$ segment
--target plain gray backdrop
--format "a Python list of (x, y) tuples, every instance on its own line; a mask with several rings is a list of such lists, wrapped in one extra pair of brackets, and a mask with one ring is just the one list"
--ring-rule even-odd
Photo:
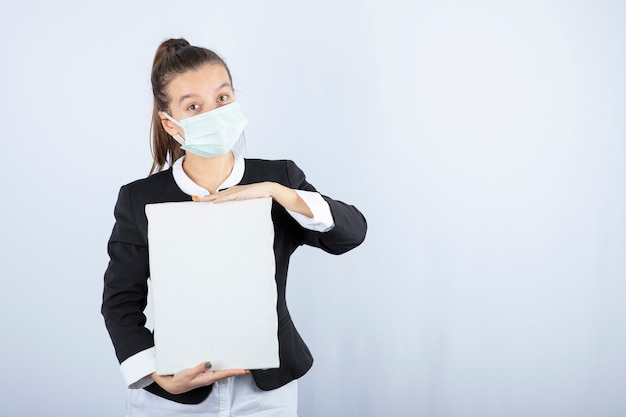
[(149, 77), (154, 50), (165, 38), (183, 36), (222, 55), (230, 67), (241, 106), (250, 122), (246, 133), (249, 157), (293, 159), (322, 193), (358, 206), (370, 222), (366, 243), (339, 258), (305, 247), (293, 255), (287, 297), (296, 324), (317, 359), (312, 371), (300, 380), (300, 416), (447, 416), (454, 417), (551, 416), (621, 416), (626, 414), (626, 91), (626, 8), (621, 1), (339, 1), (105, 1), (0, 1), (2, 163), (0, 177), (2, 195), (0, 289), (0, 414), (7, 416), (124, 416), (125, 387), (99, 311), (107, 241), (114, 221), (112, 212), (120, 185), (146, 176), (150, 166), (149, 125), (152, 102)]

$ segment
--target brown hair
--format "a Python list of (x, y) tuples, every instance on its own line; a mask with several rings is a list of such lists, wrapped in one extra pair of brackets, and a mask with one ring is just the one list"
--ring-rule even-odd
[(184, 151), (180, 149), (180, 145), (170, 137), (163, 127), (158, 112), (163, 111), (169, 112), (170, 98), (167, 94), (166, 89), (170, 81), (176, 76), (191, 70), (194, 70), (205, 64), (221, 64), (226, 70), (232, 86), (232, 79), (229, 69), (223, 60), (214, 52), (205, 48), (190, 45), (185, 38), (169, 39), (161, 43), (157, 49), (152, 66), (151, 81), (154, 100), (151, 127), (151, 148), (153, 161), (150, 173), (162, 171), (166, 164), (171, 165), (175, 160), (184, 155)]

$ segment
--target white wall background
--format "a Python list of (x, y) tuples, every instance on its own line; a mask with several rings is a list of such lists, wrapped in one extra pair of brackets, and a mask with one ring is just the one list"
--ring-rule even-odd
[(247, 137), (250, 156), (294, 159), (322, 192), (358, 206), (367, 216), (371, 230), (363, 246), (339, 258), (306, 248), (294, 255), (289, 285), (289, 304), (298, 327), (317, 358), (314, 368), (300, 383), (300, 416), (626, 416), (626, 103), (626, 8), (622, 1), (322, 1), (312, 2), (111, 1), (95, 3), (68, 0), (30, 2), (1, 0), (0, 5), (0, 125), (2, 130), (0, 292), (0, 414), (7, 416), (63, 415), (123, 416), (124, 386), (99, 311), (107, 241), (113, 222), (112, 212), (119, 186), (146, 175), (150, 164), (148, 130), (151, 105), (149, 74), (154, 50), (164, 38), (182, 35), (223, 55), (231, 67), (240, 102), (250, 121)]

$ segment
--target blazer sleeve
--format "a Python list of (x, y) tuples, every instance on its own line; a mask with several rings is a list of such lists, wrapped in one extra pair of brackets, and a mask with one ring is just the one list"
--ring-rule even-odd
[(115, 224), (107, 246), (110, 260), (104, 276), (104, 284), (103, 299), (101, 311), (108, 331), (114, 346), (117, 358), (120, 363), (139, 352), (154, 346), (152, 332), (145, 327), (146, 319), (144, 312), (147, 302), (148, 289), (147, 282), (149, 275), (147, 239), (142, 233), (138, 226), (131, 196), (127, 186), (123, 186), (120, 190), (114, 212), (115, 218)]
[[(342, 254), (356, 247), (362, 243), (365, 238), (367, 230), (367, 223), (365, 218), (361, 212), (355, 207), (329, 197), (322, 194), (322, 198), (328, 203), (334, 222), (334, 227), (328, 231), (324, 232), (302, 229), (302, 239), (304, 244), (320, 248), (325, 251), (332, 254)], [(290, 188), (295, 189), (317, 192), (315, 188), (306, 181), (305, 173), (292, 161), (287, 161), (286, 169)]]

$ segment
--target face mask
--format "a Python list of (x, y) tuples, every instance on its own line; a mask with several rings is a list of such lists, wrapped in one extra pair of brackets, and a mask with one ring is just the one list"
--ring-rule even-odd
[(222, 155), (229, 151), (241, 135), (248, 121), (243, 115), (239, 107), (239, 103), (236, 101), (211, 111), (177, 121), (165, 112), (162, 113), (171, 121), (183, 129), (185, 138), (183, 139), (179, 134), (172, 137), (182, 145), (181, 149), (205, 158), (209, 158)]

